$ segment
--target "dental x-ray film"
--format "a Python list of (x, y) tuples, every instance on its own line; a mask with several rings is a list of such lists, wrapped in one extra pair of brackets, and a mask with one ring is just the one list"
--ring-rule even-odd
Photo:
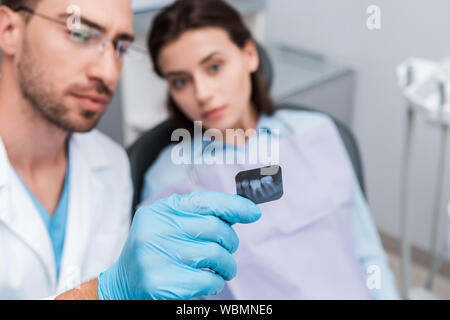
[(240, 172), (235, 177), (237, 194), (250, 200), (257, 204), (264, 203), (280, 199), (283, 195), (282, 172), (281, 167), (277, 165)]

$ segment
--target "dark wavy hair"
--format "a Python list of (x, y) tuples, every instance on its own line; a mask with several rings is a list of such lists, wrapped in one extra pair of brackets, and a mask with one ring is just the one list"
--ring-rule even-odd
[[(179, 0), (161, 11), (155, 18), (152, 24), (147, 43), (153, 64), (154, 70), (161, 78), (163, 76), (158, 64), (158, 57), (163, 47), (179, 38), (184, 32), (195, 29), (199, 29), (209, 27), (218, 27), (226, 31), (235, 45), (243, 49), (249, 40), (256, 43), (240, 15), (237, 11), (224, 1), (220, 0)], [(275, 111), (275, 107), (269, 94), (268, 89), (262, 79), (261, 71), (259, 70), (251, 74), (251, 82), (252, 88), (251, 101), (259, 116), (263, 114), (272, 115)], [(176, 127), (192, 130), (192, 122), (181, 110), (169, 93), (167, 104), (170, 118)]]
[[(20, 8), (22, 7), (26, 7), (30, 9), (35, 9), (40, 1), (41, 0), (2, 0), (0, 4), (6, 6), (9, 8), (14, 11), (16, 11)], [(24, 16), (24, 19), (26, 24), (30, 21), (31, 17), (32, 16), (28, 14)]]
[(30, 8), (33, 9), (37, 6), (37, 3), (41, 0), (2, 0), (0, 5), (4, 5), (10, 8), (10, 9), (14, 11), (21, 7), (25, 6)]

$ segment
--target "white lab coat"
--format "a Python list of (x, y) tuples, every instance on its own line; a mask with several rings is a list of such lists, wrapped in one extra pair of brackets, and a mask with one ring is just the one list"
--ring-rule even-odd
[(97, 130), (84, 134), (73, 134), (70, 140), (70, 186), (69, 207), (64, 247), (61, 263), (60, 275), (57, 280), (53, 249), (49, 234), (38, 212), (20, 180), (15, 173), (9, 161), (0, 136), (0, 299), (39, 299), (53, 296), (73, 288), (79, 284), (96, 278), (98, 274), (112, 265), (118, 257), (128, 234), (130, 222), (132, 191), (129, 162), (124, 150)]

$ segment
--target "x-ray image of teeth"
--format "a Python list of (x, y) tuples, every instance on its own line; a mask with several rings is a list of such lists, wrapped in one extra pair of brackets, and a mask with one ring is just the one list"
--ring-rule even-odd
[(261, 169), (250, 170), (239, 173), (236, 177), (236, 186), (237, 194), (249, 199), (258, 204), (280, 199), (283, 194), (282, 178), (281, 173), (281, 169), (279, 166), (275, 175), (261, 175)]

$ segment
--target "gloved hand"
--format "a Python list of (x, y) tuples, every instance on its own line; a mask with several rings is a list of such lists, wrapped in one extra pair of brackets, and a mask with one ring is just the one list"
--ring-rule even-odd
[(109, 269), (98, 276), (98, 290), (99, 298), (116, 300), (127, 299), (178, 299), (187, 300), (197, 296), (217, 294), (224, 288), (224, 280), (231, 280), (236, 274), (236, 264), (231, 254), (237, 251), (239, 240), (231, 225), (235, 223), (250, 223), (258, 220), (261, 215), (260, 209), (251, 201), (239, 196), (212, 192), (195, 192), (185, 196), (175, 195), (142, 207), (136, 213), (127, 241), (117, 262)]

